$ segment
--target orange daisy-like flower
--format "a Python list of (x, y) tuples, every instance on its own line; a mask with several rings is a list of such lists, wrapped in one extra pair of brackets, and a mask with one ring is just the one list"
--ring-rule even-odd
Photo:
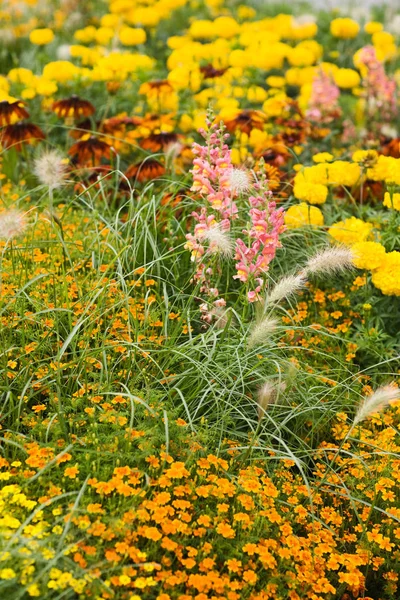
[(173, 91), (173, 88), (171, 84), (168, 80), (154, 80), (152, 81), (146, 82), (142, 84), (139, 90), (139, 93), (145, 95), (156, 95), (165, 93), (169, 93)]
[(400, 138), (396, 138), (394, 139), (389, 141), (385, 140), (382, 145), (382, 149), (381, 151), (383, 155), (388, 156), (395, 158), (400, 158)]
[(31, 123), (20, 122), (22, 123), (17, 123), (4, 127), (0, 133), (0, 140), (3, 146), (10, 149), (12, 147), (19, 151), (21, 150), (24, 143), (30, 144), (37, 140), (42, 140), (46, 137), (43, 131), (37, 126)]
[(141, 147), (146, 150), (153, 152), (157, 152), (161, 150), (165, 151), (168, 147), (177, 142), (181, 136), (173, 132), (162, 132), (158, 133), (154, 133), (149, 136), (140, 143)]
[(266, 116), (263, 112), (256, 110), (250, 109), (246, 109), (241, 111), (238, 111), (237, 115), (232, 119), (224, 121), (227, 130), (232, 133), (238, 130), (249, 135), (252, 129), (257, 129), (262, 130), (266, 120)]
[(227, 68), (218, 69), (214, 68), (212, 64), (208, 64), (200, 68), (200, 70), (203, 75), (204, 79), (211, 79), (219, 77), (223, 75), (227, 70)]
[(11, 124), (12, 121), (16, 121), (24, 119), (29, 117), (29, 114), (24, 107), (25, 106), (23, 102), (18, 100), (11, 102), (4, 100), (0, 102), (0, 127)]
[(88, 101), (77, 96), (77, 95), (73, 95), (69, 98), (63, 99), (53, 102), (52, 109), (56, 114), (60, 118), (74, 117), (72, 118), (88, 117), (95, 113), (95, 107)]
[(285, 144), (281, 141), (277, 141), (271, 143), (268, 148), (265, 148), (261, 155), (265, 162), (276, 167), (279, 167), (285, 164), (290, 156), (290, 154)]
[(141, 182), (152, 180), (160, 177), (165, 174), (165, 167), (159, 162), (153, 159), (145, 160), (138, 163), (132, 165), (126, 170), (125, 174), (128, 179), (134, 179)]
[(92, 130), (93, 126), (91, 121), (90, 118), (86, 118), (75, 125), (69, 132), (69, 136), (73, 138), (78, 140), (82, 138), (83, 135), (85, 135), (85, 132), (89, 132)]
[(133, 117), (123, 116), (119, 117), (118, 116), (112, 117), (103, 121), (101, 125), (101, 132), (113, 134), (116, 131), (124, 130), (127, 126), (131, 126), (135, 127), (139, 126), (142, 122), (142, 118), (138, 117)]
[(96, 136), (86, 136), (72, 145), (68, 152), (79, 165), (96, 165), (100, 164), (102, 158), (110, 159), (111, 154), (111, 150), (109, 145), (103, 141), (102, 141)]

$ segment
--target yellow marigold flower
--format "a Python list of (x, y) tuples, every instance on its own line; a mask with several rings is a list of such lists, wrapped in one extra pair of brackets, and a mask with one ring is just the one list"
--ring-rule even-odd
[(213, 22), (209, 20), (195, 20), (191, 25), (189, 29), (189, 34), (192, 38), (197, 39), (202, 39), (211, 37), (213, 34)]
[(318, 163), (325, 163), (330, 161), (334, 159), (333, 155), (328, 152), (322, 152), (315, 154), (313, 157), (313, 162)]
[(39, 597), (41, 594), (38, 584), (34, 583), (35, 584), (32, 584), (27, 587), (27, 592), (30, 597)]
[(293, 192), (296, 198), (300, 200), (304, 200), (312, 204), (323, 204), (326, 200), (328, 192), (328, 188), (324, 184), (319, 184), (303, 182), (299, 182), (294, 185)]
[(256, 15), (256, 11), (252, 8), (248, 6), (244, 5), (240, 5), (238, 8), (237, 13), (239, 19), (244, 20), (253, 19)]
[(367, 174), (367, 178), (376, 181), (380, 181), (387, 180), (389, 176), (393, 169), (393, 165), (397, 164), (395, 159), (391, 157), (380, 155), (376, 163), (373, 167), (368, 169)]
[(358, 164), (347, 161), (336, 161), (327, 165), (328, 173), (328, 183), (336, 185), (352, 186), (357, 183), (360, 177), (360, 168)]
[(303, 183), (309, 183), (326, 185), (328, 182), (327, 171), (328, 163), (321, 163), (316, 165), (304, 168), (296, 174), (294, 180), (294, 184)]
[[(97, 30), (94, 26), (88, 26), (84, 28), (76, 30), (74, 34), (74, 38), (78, 41), (82, 43), (89, 43), (93, 42), (96, 38), (96, 34)], [(103, 27), (106, 24), (102, 23), (101, 23)]]
[(26, 86), (32, 85), (36, 77), (30, 69), (22, 68), (14, 68), (9, 71), (7, 76), (9, 80), (15, 83), (21, 83)]
[(364, 31), (369, 34), (371, 35), (377, 32), (379, 32), (383, 30), (383, 24), (375, 21), (368, 21), (364, 26)]
[(79, 68), (72, 63), (68, 61), (55, 61), (53, 62), (47, 63), (43, 69), (43, 77), (48, 80), (51, 80), (62, 83), (65, 83), (73, 79), (77, 76), (79, 72)]
[(358, 23), (352, 19), (348, 18), (337, 18), (332, 21), (330, 25), (330, 31), (333, 36), (343, 39), (348, 39), (355, 38), (359, 32), (360, 28)]
[(347, 68), (340, 68), (334, 72), (333, 77), (336, 84), (339, 88), (346, 89), (357, 87), (360, 83), (361, 79), (357, 71)]
[(400, 296), (400, 252), (394, 251), (386, 254), (380, 267), (373, 272), (372, 279), (373, 284), (385, 295), (393, 295)]
[(113, 28), (107, 27), (99, 27), (96, 32), (95, 39), (98, 44), (104, 45), (108, 45), (109, 43), (113, 38), (115, 33)]
[(265, 89), (259, 86), (250, 86), (247, 93), (247, 98), (249, 102), (260, 103), (265, 101), (267, 97), (267, 93)]
[(288, 229), (294, 229), (310, 225), (313, 226), (323, 226), (324, 222), (324, 218), (320, 209), (314, 206), (311, 206), (304, 202), (299, 203), (299, 204), (289, 207), (285, 214), (285, 223)]
[(52, 30), (48, 28), (44, 28), (40, 29), (35, 29), (31, 31), (29, 38), (31, 43), (37, 45), (46, 45), (52, 42), (54, 38), (54, 34)]
[(286, 81), (284, 77), (278, 76), (270, 76), (266, 78), (266, 82), (270, 87), (275, 88), (280, 88), (285, 86), (286, 85)]
[(105, 27), (116, 28), (119, 22), (120, 18), (117, 14), (106, 14), (101, 17), (100, 22), (100, 26)]
[(353, 161), (369, 168), (373, 167), (377, 163), (378, 159), (378, 152), (375, 150), (358, 150), (353, 153), (352, 158)]
[(14, 570), (10, 568), (5, 568), (0, 570), (0, 579), (5, 580), (9, 580), (14, 578), (15, 576), (16, 578), (16, 574)]
[(136, 45), (145, 43), (146, 39), (146, 33), (144, 29), (138, 28), (127, 27), (123, 27), (119, 33), (119, 38), (122, 44), (128, 46)]
[(220, 37), (229, 39), (237, 35), (240, 31), (240, 26), (235, 19), (229, 16), (221, 16), (214, 20), (213, 27), (213, 34)]
[(388, 167), (387, 172), (385, 178), (384, 178), (387, 183), (393, 183), (397, 185), (400, 185), (400, 159), (395, 159), (393, 158), (387, 163)]
[(307, 67), (313, 65), (315, 62), (316, 58), (313, 52), (307, 48), (295, 47), (290, 52), (287, 57), (290, 65), (297, 67)]
[(384, 259), (386, 252), (384, 247), (380, 243), (369, 241), (365, 241), (363, 242), (357, 242), (352, 246), (353, 260), (354, 265), (358, 268), (372, 270), (380, 267)]
[(395, 193), (391, 194), (387, 191), (384, 196), (384, 198), (383, 205), (386, 207), (391, 208), (397, 211), (400, 211), (400, 193)]
[(328, 231), (331, 236), (338, 242), (351, 246), (357, 242), (369, 240), (368, 239), (374, 226), (370, 223), (367, 223), (355, 217), (351, 217), (341, 221), (340, 221), (331, 226)]

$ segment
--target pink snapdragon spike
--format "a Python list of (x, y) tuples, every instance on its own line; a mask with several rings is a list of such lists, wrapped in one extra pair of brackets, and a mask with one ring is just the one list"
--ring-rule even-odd
[(309, 103), (309, 107), (306, 113), (306, 117), (313, 121), (321, 123), (328, 123), (341, 115), (341, 110), (338, 102), (340, 95), (339, 87), (335, 84), (331, 76), (326, 73), (320, 68), (313, 80), (311, 95)]
[(232, 234), (233, 227), (245, 237), (236, 238), (234, 257), (236, 273), (233, 277), (246, 284), (248, 301), (252, 303), (258, 301), (266, 283), (266, 276), (269, 266), (281, 244), (278, 236), (285, 230), (283, 208), (277, 209), (264, 177), (255, 182), (254, 175), (247, 171), (234, 168), (231, 159), (231, 152), (226, 142), (227, 136), (222, 128), (207, 120), (208, 131), (200, 130), (207, 143), (203, 146), (194, 142), (193, 149), (195, 156), (192, 172), (193, 180), (192, 191), (197, 193), (204, 203), (200, 210), (191, 214), (196, 222), (193, 233), (187, 234), (185, 248), (191, 251), (191, 258), (195, 265), (193, 280), (200, 285), (200, 292), (208, 299), (200, 307), (203, 321), (210, 323), (216, 310), (225, 306), (225, 300), (219, 297), (219, 290), (211, 283), (216, 270), (220, 276), (223, 272), (214, 257), (219, 248), (223, 248), (224, 238), (228, 251), (230, 247), (226, 237)]
[(270, 263), (276, 255), (276, 250), (282, 246), (278, 236), (285, 230), (283, 208), (277, 209), (275, 202), (266, 202), (261, 196), (248, 198), (251, 206), (257, 205), (261, 206), (266, 204), (266, 208), (262, 210), (258, 208), (251, 208), (249, 212), (252, 228), (243, 230), (244, 234), (254, 241), (248, 247), (241, 238), (236, 240), (236, 250), (235, 257), (237, 274), (233, 277), (245, 283), (250, 282), (252, 288), (247, 295), (249, 302), (254, 302), (260, 299), (260, 293), (265, 285), (265, 278)]
[(393, 119), (398, 114), (397, 97), (397, 88), (395, 80), (388, 77), (385, 72), (383, 63), (379, 60), (374, 46), (366, 46), (359, 51), (359, 60), (361, 64), (365, 66), (367, 70), (363, 79), (364, 97), (366, 101), (367, 117), (372, 118), (378, 114), (378, 125), (383, 124), (389, 120)]

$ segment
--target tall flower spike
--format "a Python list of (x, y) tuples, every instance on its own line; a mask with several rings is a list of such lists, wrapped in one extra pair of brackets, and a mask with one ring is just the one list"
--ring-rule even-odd
[(353, 422), (353, 427), (370, 416), (375, 413), (383, 411), (391, 402), (400, 399), (400, 389), (392, 384), (391, 384), (378, 388), (371, 396), (364, 398), (359, 407)]

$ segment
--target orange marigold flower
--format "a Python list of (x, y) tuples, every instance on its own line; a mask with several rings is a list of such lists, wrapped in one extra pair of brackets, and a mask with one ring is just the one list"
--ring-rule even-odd
[(175, 479), (179, 479), (184, 477), (188, 477), (190, 473), (189, 472), (185, 467), (184, 463), (177, 461), (179, 462), (175, 462), (165, 471), (165, 475), (170, 478)]
[(216, 528), (217, 533), (221, 535), (222, 537), (226, 538), (231, 539), (235, 537), (235, 532), (231, 526), (227, 523), (223, 522), (221, 524), (220, 522)]
[(64, 476), (68, 477), (74, 480), (79, 472), (79, 468), (76, 463), (73, 467), (67, 467), (64, 471)]
[(144, 532), (144, 537), (151, 540), (156, 541), (160, 540), (162, 536), (162, 535), (156, 527), (145, 527)]
[(248, 570), (243, 573), (243, 578), (245, 582), (251, 585), (254, 585), (257, 581), (258, 578), (256, 574), (253, 570)]

